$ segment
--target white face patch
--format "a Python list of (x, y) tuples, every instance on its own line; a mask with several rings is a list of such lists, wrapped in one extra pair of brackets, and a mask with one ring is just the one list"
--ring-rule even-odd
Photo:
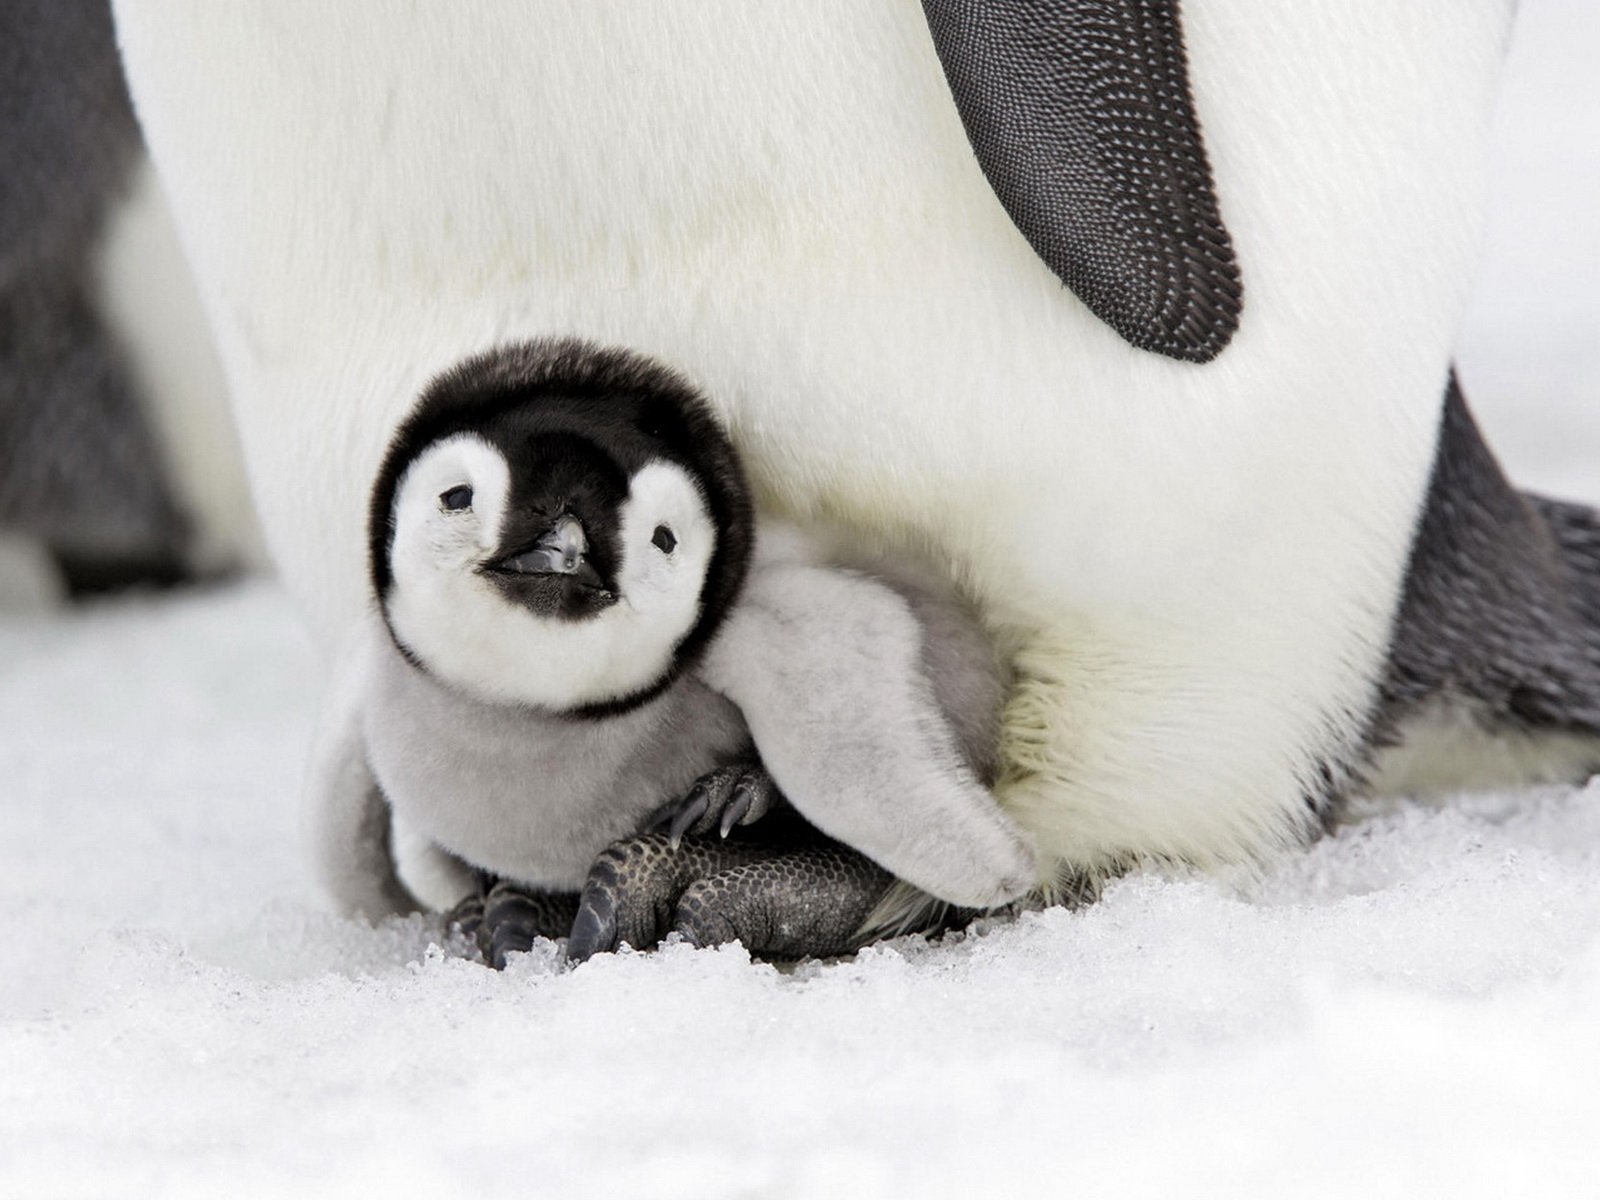
[[(393, 583), (385, 607), (396, 636), (429, 670), (451, 684), (486, 700), (562, 710), (619, 699), (648, 688), (672, 667), (674, 651), (696, 622), (707, 571), (716, 545), (716, 529), (698, 486), (681, 466), (651, 462), (634, 476), (618, 517), (620, 541), (614, 603), (589, 618), (569, 619), (538, 615), (507, 596), (480, 569), (498, 553), (511, 485), (510, 467), (497, 449), (473, 435), (458, 435), (428, 446), (401, 478), (394, 506), (395, 534), (389, 558)], [(470, 504), (460, 505), (462, 487), (471, 488)]]
[(698, 614), (701, 592), (716, 543), (716, 530), (702, 494), (687, 472), (675, 464), (660, 462), (647, 465), (631, 479), (629, 496), (623, 505), (620, 520), (622, 555), (618, 583), (622, 593), (636, 613), (674, 644), (690, 631)]
[[(510, 484), (509, 466), (498, 450), (476, 436), (460, 434), (429, 445), (408, 468), (397, 487), (393, 513), (395, 532), (389, 556), (396, 592), (446, 592), (471, 573), (497, 546)], [(471, 491), (465, 508), (449, 509), (444, 496), (463, 486)]]

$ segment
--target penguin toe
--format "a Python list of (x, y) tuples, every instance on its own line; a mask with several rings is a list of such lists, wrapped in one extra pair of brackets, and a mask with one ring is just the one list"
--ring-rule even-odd
[(773, 777), (762, 767), (756, 766), (745, 770), (734, 786), (731, 796), (722, 816), (719, 833), (725, 839), (736, 825), (751, 825), (767, 815), (781, 796)]
[(477, 944), (483, 923), (485, 896), (482, 891), (476, 891), (466, 897), (444, 914), (445, 927), (455, 931)]
[[(479, 917), (473, 932), (485, 961), (497, 971), (505, 968), (510, 954), (529, 950), (537, 938), (556, 939), (568, 932), (577, 910), (577, 897), (569, 893), (548, 892), (501, 880), (482, 893), (478, 905)], [(466, 908), (466, 901), (456, 909)]]
[(567, 956), (572, 963), (583, 963), (596, 954), (614, 951), (617, 947), (614, 898), (603, 892), (592, 894), (587, 887), (568, 937)]
[(674, 929), (691, 945), (698, 947), (716, 946), (734, 942), (748, 943), (761, 940), (753, 936), (753, 906), (722, 894), (725, 888), (716, 878), (700, 881), (690, 887), (680, 899), (675, 912)]
[(613, 844), (602, 852), (590, 869), (568, 937), (567, 955), (570, 961), (579, 964), (599, 953), (615, 951), (625, 944), (640, 949), (653, 945), (661, 935), (661, 908), (668, 907), (680, 886), (674, 877), (673, 860), (678, 857), (679, 841), (675, 835), (647, 834)]
[(684, 801), (672, 819), (668, 831), (669, 842), (673, 850), (679, 849), (685, 834), (693, 832), (700, 832), (699, 828), (711, 812), (711, 799), (707, 789), (698, 786)]
[(778, 851), (698, 880), (682, 893), (674, 914), (674, 929), (693, 945), (708, 946), (738, 941), (753, 955), (783, 960), (834, 956), (851, 952), (861, 945), (860, 931), (893, 880), (889, 874), (860, 854), (834, 842)]
[(576, 964), (625, 945), (638, 949), (650, 948), (669, 932), (677, 932), (693, 946), (712, 946), (738, 941), (755, 956), (784, 960), (834, 956), (852, 952), (864, 942), (861, 932), (894, 878), (865, 855), (809, 831), (793, 841), (767, 842), (688, 837), (676, 847), (665, 833), (646, 834), (613, 844), (595, 860), (583, 890), (567, 944), (568, 958)]
[(737, 790), (722, 814), (719, 824), (719, 836), (725, 839), (737, 824), (748, 823), (752, 795), (749, 789)]
[(670, 834), (650, 833), (619, 841), (602, 852), (589, 871), (568, 939), (567, 958), (576, 963), (626, 945), (639, 950), (654, 946), (672, 927), (676, 907), (682, 894), (697, 880), (760, 858), (766, 851), (745, 844), (689, 837), (675, 843)]
[(741, 762), (717, 768), (701, 777), (684, 797), (665, 806), (657, 815), (651, 828), (665, 828), (675, 848), (688, 836), (707, 836), (716, 830), (725, 839), (736, 826), (749, 825), (765, 816), (781, 796), (771, 776), (759, 762)]

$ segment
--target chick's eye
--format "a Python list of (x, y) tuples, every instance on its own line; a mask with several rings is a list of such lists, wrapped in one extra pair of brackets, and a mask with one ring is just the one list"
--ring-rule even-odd
[(671, 554), (677, 543), (677, 539), (671, 530), (664, 524), (656, 527), (651, 540), (653, 545), (665, 554)]
[(473, 497), (472, 489), (465, 485), (458, 485), (442, 493), (439, 498), (442, 508), (452, 511), (457, 511), (470, 508)]

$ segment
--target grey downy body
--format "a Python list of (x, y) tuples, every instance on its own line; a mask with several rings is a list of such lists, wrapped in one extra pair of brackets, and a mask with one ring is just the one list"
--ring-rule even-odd
[[(484, 701), (451, 686), (406, 660), (381, 623), (374, 622), (368, 637), (369, 698), (363, 710), (362, 731), (374, 777), (386, 799), (407, 826), (476, 868), (535, 888), (577, 892), (596, 858), (611, 843), (639, 834), (704, 776), (728, 764), (757, 760), (757, 750), (742, 710), (699, 671), (688, 673), (641, 705), (600, 718)], [(999, 663), (973, 613), (928, 573), (859, 559), (831, 562), (806, 554), (806, 568), (893, 612), (896, 599), (916, 624), (921, 682), (935, 702), (965, 766), (986, 787), (995, 781), (1004, 682)], [(832, 660), (825, 644), (811, 658), (822, 670), (806, 684), (827, 696), (851, 688), (855, 704), (889, 713), (900, 709), (898, 682), (863, 677), (847, 652)], [(758, 540), (752, 587), (765, 598), (763, 554)], [(835, 624), (850, 621), (851, 612), (824, 609), (822, 615)], [(731, 669), (713, 653), (709, 671), (714, 679)], [(792, 565), (798, 536), (787, 529), (782, 534)], [(776, 695), (754, 702), (764, 710), (783, 702)], [(836, 771), (864, 769), (841, 760)], [(804, 604), (791, 589), (785, 603)]]
[[(519, 906), (584, 890), (585, 952), (653, 940), (666, 930), (645, 915), (671, 909), (692, 881), (664, 882), (660, 875), (736, 873), (715, 904), (699, 895), (702, 936), (743, 938), (754, 950), (817, 954), (847, 948), (898, 872), (952, 903), (982, 907), (1016, 898), (1033, 884), (1033, 861), (1023, 838), (992, 800), (1005, 679), (975, 613), (937, 573), (905, 558), (881, 560), (841, 551), (786, 525), (753, 529), (733, 451), (683, 380), (639, 357), (560, 341), (503, 348), (442, 377), (399, 434), (373, 493), (374, 590), (379, 602), (330, 706), (310, 797), (325, 883), (345, 906), (375, 916), (409, 904), (393, 855), (408, 852), (434, 887), (423, 899), (448, 908), (473, 887), (469, 867), (517, 890)], [(612, 862), (603, 853), (686, 803), (675, 830), (710, 835), (764, 818), (751, 832), (678, 854), (677, 839), (636, 840)], [(536, 933), (565, 933), (575, 907), (558, 905)]]
[(533, 708), (490, 703), (460, 692), (406, 661), (381, 626), (371, 631), (371, 689), (361, 725), (374, 776), (388, 802), (409, 827), (472, 866), (518, 883), (546, 890), (578, 892), (597, 854), (612, 842), (639, 833), (665, 805), (686, 795), (701, 775), (751, 754), (749, 733), (736, 707), (692, 675), (632, 710), (599, 720)]

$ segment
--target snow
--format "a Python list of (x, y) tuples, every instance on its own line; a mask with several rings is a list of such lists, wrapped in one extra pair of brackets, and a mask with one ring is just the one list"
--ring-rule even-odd
[(1600, 1036), (1600, 782), (1585, 790), (1383, 806), (1261, 879), (1140, 876), (1118, 883), (1096, 907), (1029, 914), (938, 945), (902, 940), (844, 962), (780, 971), (733, 949), (619, 955), (567, 972), (549, 944), (498, 975), (467, 960), (421, 917), (373, 928), (321, 914), (301, 873), (293, 801), (316, 688), (314, 659), (283, 598), (267, 584), (117, 605), (0, 628), (0, 771), (8, 801), (0, 923), (11, 934), (0, 980), (0, 1195), (336, 1195), (385, 1183), (400, 1194), (681, 1196), (982, 1195), (1061, 1183), (1197, 1195), (1290, 1187), (1296, 1195), (1416, 1194), (1425, 1182), (1464, 1194), (1533, 1177), (1570, 1192), (1593, 1169), (1593, 1095)]
[[(1600, 1046), (1600, 781), (1583, 788), (1367, 806), (1339, 833), (1259, 878), (1146, 875), (1120, 882), (1093, 908), (1033, 913), (933, 945), (914, 939), (870, 949), (853, 960), (780, 972), (733, 949), (622, 954), (568, 972), (547, 944), (497, 975), (467, 960), (421, 917), (373, 928), (322, 913), (298, 855), (296, 796), (318, 686), (316, 661), (285, 600), (270, 584), (93, 606), (64, 617), (0, 620), (0, 1054), (0, 1196), (410, 1195), (696, 1197), (1095, 1195), (1475, 1196), (1596, 1194)], [(1526, 4), (1497, 162), (1496, 224), (1461, 360), (1469, 391), (1519, 479), (1600, 502), (1600, 348), (1595, 347), (1600, 241), (1590, 221), (1600, 177), (1600, 96), (1587, 72), (1600, 43), (1600, 13), (1581, 0)]]

